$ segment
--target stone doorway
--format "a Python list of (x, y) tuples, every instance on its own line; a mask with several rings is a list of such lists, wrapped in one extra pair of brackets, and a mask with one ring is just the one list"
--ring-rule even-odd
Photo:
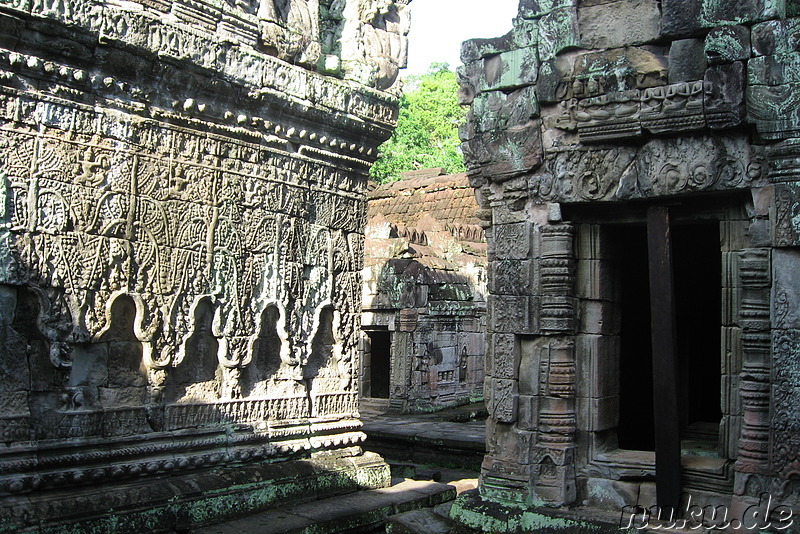
[(368, 349), (365, 353), (365, 377), (369, 378), (364, 388), (364, 393), (366, 397), (386, 399), (390, 398), (391, 370), (391, 333), (387, 330), (372, 330), (366, 332)]
[[(575, 223), (576, 294), (580, 321), (575, 337), (577, 376), (577, 475), (586, 477), (588, 493), (612, 480), (625, 480), (640, 487), (647, 506), (654, 504), (648, 496), (656, 481), (658, 440), (654, 421), (663, 421), (663, 416), (655, 416), (652, 343), (647, 208), (639, 204), (611, 212), (574, 206), (564, 211)], [(742, 414), (738, 392), (743, 354), (735, 306), (750, 271), (741, 269), (746, 247), (746, 202), (733, 196), (701, 211), (699, 203), (686, 198), (681, 206), (670, 206), (675, 310), (677, 407), (669, 414), (675, 421), (678, 454), (670, 471), (680, 474), (679, 491), (691, 492), (695, 499), (705, 499), (706, 492), (730, 493)]]
[[(720, 303), (721, 269), (719, 223), (703, 221), (676, 225), (672, 228), (674, 289), (677, 341), (678, 407), (677, 418), (683, 440), (682, 449), (715, 449), (721, 416), (720, 401)], [(616, 268), (617, 295), (620, 311), (620, 404), (617, 436), (620, 449), (654, 451), (653, 378), (647, 232), (643, 224), (611, 226), (607, 229)]]

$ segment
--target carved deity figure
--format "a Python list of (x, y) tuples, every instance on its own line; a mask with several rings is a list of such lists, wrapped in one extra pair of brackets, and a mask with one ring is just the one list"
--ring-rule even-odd
[(302, 65), (315, 66), (320, 57), (319, 0), (261, 0), (258, 12), (262, 44), (271, 53), (284, 60)]
[(342, 61), (345, 72), (362, 82), (386, 90), (394, 84), (400, 68), (405, 66), (407, 49), (405, 36), (409, 30), (408, 0), (349, 0), (346, 15), (348, 26), (342, 34)]

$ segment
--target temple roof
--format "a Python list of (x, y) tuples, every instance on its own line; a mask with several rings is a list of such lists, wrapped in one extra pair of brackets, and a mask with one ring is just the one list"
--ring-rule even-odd
[(440, 175), (443, 169), (424, 169), (402, 174), (407, 178), (394, 182), (380, 185), (368, 194), (368, 219), (382, 214), (392, 224), (402, 224), (409, 227), (415, 226), (423, 215), (429, 215), (444, 225), (466, 226), (480, 224), (476, 214), (479, 207), (474, 196), (474, 192), (465, 174)]

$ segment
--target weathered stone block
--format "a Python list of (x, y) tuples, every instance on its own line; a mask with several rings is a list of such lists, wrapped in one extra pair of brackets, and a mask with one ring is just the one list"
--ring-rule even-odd
[(772, 246), (773, 242), (772, 240), (771, 225), (767, 219), (757, 219), (752, 221), (747, 231), (747, 236), (749, 240), (749, 245), (755, 247), (767, 247)]
[[(796, 139), (788, 139), (788, 140), (770, 145), (767, 150), (767, 157), (769, 162), (770, 172), (770, 179), (774, 182), (796, 182), (800, 181), (800, 142)], [(770, 197), (774, 196), (774, 190), (767, 193)], [(759, 211), (760, 216), (763, 212)]]
[(624, 91), (639, 88), (657, 87), (665, 84), (667, 79), (667, 58), (647, 48), (633, 46), (620, 49), (615, 49), (603, 52), (593, 52), (581, 55), (576, 59), (573, 73), (576, 81), (573, 85), (574, 96), (579, 98), (593, 96), (600, 94)]
[(487, 409), (491, 418), (503, 423), (513, 423), (517, 421), (518, 399), (519, 395), (518, 388), (518, 383), (516, 380), (498, 379), (489, 379), (489, 386), (485, 390)]
[(783, 18), (785, 14), (785, 3), (768, 0), (757, 0), (746, 2), (720, 2), (716, 0), (702, 0), (701, 19), (704, 27), (708, 27), (723, 24), (741, 24), (757, 22), (774, 18)]
[(538, 81), (536, 85), (536, 93), (539, 101), (543, 104), (553, 103), (565, 100), (571, 88), (567, 80), (567, 77), (571, 69), (562, 58), (557, 58), (544, 61), (540, 64)]
[(662, 27), (661, 31), (664, 36), (677, 37), (689, 35), (701, 27), (700, 17), (702, 6), (702, 1), (696, 0), (662, 0)]
[(730, 370), (733, 374), (726, 374), (721, 376), (721, 399), (723, 404), (726, 408), (725, 412), (733, 416), (738, 416), (742, 415), (741, 384), (741, 378), (734, 370)]
[(0, 367), (0, 391), (5, 392), (19, 391), (26, 393), (31, 384), (31, 370), (36, 371), (36, 367), (31, 368), (29, 363), (30, 351), (36, 345), (30, 343), (23, 335), (14, 328), (11, 322), (15, 306), (10, 306), (16, 302), (16, 288), (0, 285), (0, 306), (9, 305), (9, 308), (4, 308), (0, 315), (0, 344), (3, 348), (3, 363)]
[(620, 393), (619, 365), (620, 359), (620, 340), (618, 336), (582, 335), (577, 337), (576, 346), (576, 365), (579, 388), (579, 395), (596, 398), (616, 396)]
[[(505, 122), (501, 120), (501, 111), (506, 99), (505, 93), (498, 91), (485, 91), (475, 96), (472, 102), (471, 114), (469, 122), (472, 129), (476, 132), (482, 133), (496, 129), (505, 126)], [(467, 140), (474, 135), (471, 131), (467, 136)]]
[(512, 30), (512, 35), (515, 47), (520, 48), (529, 47), (538, 45), (539, 35), (539, 25), (537, 20), (530, 20), (523, 18), (519, 18), (514, 21), (514, 26)]
[(772, 312), (772, 322), (776, 328), (791, 329), (800, 329), (800, 286), (800, 251), (793, 249), (774, 249), (772, 259), (772, 265), (774, 276), (772, 294), (772, 301), (774, 305)]
[(710, 90), (706, 90), (704, 103), (706, 120), (711, 129), (722, 129), (736, 127), (742, 124), (745, 114), (745, 82), (744, 63), (740, 61), (712, 66), (706, 70), (704, 81), (709, 85)]
[(553, 465), (552, 462), (543, 462), (537, 466), (535, 484), (531, 489), (530, 498), (533, 503), (547, 503), (558, 506), (573, 503), (576, 498), (575, 473), (573, 466)]
[(541, 353), (542, 347), (546, 346), (548, 339), (544, 338), (524, 336), (519, 336), (520, 361), (519, 368), (519, 384), (520, 392), (529, 395), (536, 395), (539, 393), (540, 379), (540, 369)]
[(517, 297), (489, 296), (489, 304), (490, 328), (496, 332), (520, 333), (522, 334), (537, 333), (539, 329), (539, 318), (537, 314), (538, 298), (534, 297)]
[(640, 485), (639, 496), (636, 504), (643, 507), (648, 508), (657, 504), (656, 495), (656, 482), (642, 482)]
[(587, 299), (608, 301), (614, 298), (616, 290), (617, 280), (613, 273), (613, 264), (607, 260), (586, 260), (577, 262), (577, 266), (575, 280), (575, 296), (582, 299)]
[(492, 356), (493, 364), (491, 374), (494, 378), (511, 379), (518, 379), (519, 375), (520, 361), (520, 353), (515, 334), (501, 334), (495, 333), (492, 338), (493, 345), (492, 350)]
[(519, 419), (517, 423), (518, 428), (525, 430), (535, 431), (538, 427), (539, 421), (539, 399), (537, 396), (529, 395), (520, 395), (519, 400)]
[(724, 26), (712, 29), (706, 36), (704, 43), (705, 53), (709, 63), (713, 65), (718, 64), (750, 59), (751, 49), (750, 29), (745, 26)]
[(617, 481), (595, 478), (590, 478), (586, 480), (587, 505), (616, 512), (620, 511), (627, 506), (635, 506), (639, 499), (640, 488), (638, 483)]
[[(721, 368), (721, 375), (738, 375), (742, 368), (742, 352), (741, 329), (737, 327), (726, 327), (722, 327), (721, 338), (721, 348), (723, 356)], [(734, 411), (732, 415), (739, 415), (739, 413)]]
[(615, 48), (645, 43), (658, 39), (660, 34), (660, 14), (658, 3), (654, 0), (617, 0), (617, 1), (588, 7), (583, 6), (578, 9), (578, 21), (580, 36), (580, 47), (588, 49), (594, 49)]
[(590, 334), (599, 334), (614, 335), (618, 334), (621, 326), (619, 320), (620, 315), (618, 309), (609, 302), (605, 301), (581, 300), (580, 321), (580, 331)]
[(800, 183), (794, 182), (775, 184), (774, 209), (774, 216), (772, 220), (772, 234), (775, 245), (783, 247), (800, 246)]
[(597, 432), (618, 426), (619, 422), (619, 414), (620, 398), (617, 396), (610, 396), (597, 399), (591, 399), (591, 431)]
[(70, 386), (74, 387), (81, 386), (95, 386), (107, 384), (108, 378), (108, 344), (92, 344), (87, 346), (76, 348), (73, 353), (73, 362), (72, 371), (70, 374)]
[[(459, 86), (458, 93), (458, 100), (460, 105), (468, 105), (472, 103), (475, 96), (478, 92), (482, 70), (482, 62), (478, 60), (468, 62), (456, 68), (456, 75)], [(459, 133), (462, 140), (469, 138)]]
[(520, 0), (518, 13), (521, 18), (536, 18), (549, 13), (556, 9), (562, 8), (575, 7), (576, 3), (575, 0)]
[(517, 90), (509, 94), (505, 103), (501, 109), (501, 118), (505, 119), (505, 125), (509, 127), (513, 126), (526, 124), (533, 119), (539, 117), (540, 111), (539, 104), (536, 95), (536, 90), (535, 86), (529, 86)]
[(753, 26), (751, 36), (752, 52), (754, 56), (768, 56), (772, 55), (783, 56), (792, 56), (796, 51), (796, 43), (794, 37), (800, 28), (800, 19), (775, 20)]
[(747, 87), (746, 97), (748, 120), (756, 125), (759, 134), (766, 140), (781, 140), (797, 136), (800, 131), (800, 112), (797, 107), (792, 104), (796, 99), (800, 98), (800, 84), (795, 83), (776, 86), (756, 85)]
[(569, 333), (573, 332), (576, 326), (576, 315), (578, 303), (576, 298), (562, 296), (548, 295), (541, 297), (540, 301), (539, 316), (539, 327), (543, 332), (554, 333)]
[(706, 68), (706, 54), (703, 42), (699, 39), (685, 39), (672, 41), (669, 51), (669, 70), (668, 78), (670, 83), (683, 82), (702, 79), (704, 77)]
[(482, 168), (482, 173), (494, 181), (501, 182), (535, 168), (541, 164), (543, 156), (542, 152), (541, 133), (538, 121), (531, 121), (524, 125), (514, 126), (506, 130), (489, 132), (481, 135), (477, 135), (462, 145), (466, 163), (468, 168), (476, 167), (482, 163), (487, 164)]
[(498, 260), (491, 263), (490, 274), (490, 280), (491, 290), (493, 294), (504, 295), (532, 295), (533, 287), (532, 261), (528, 260), (526, 261), (512, 260)]
[(483, 60), (483, 82), (480, 87), (480, 91), (495, 90), (505, 90), (533, 84), (537, 81), (539, 62), (536, 47), (525, 47), (494, 55)]
[(567, 7), (554, 10), (541, 18), (539, 24), (539, 39), (538, 54), (541, 62), (555, 58), (557, 54), (568, 49), (578, 47), (580, 43), (579, 37), (580, 33), (578, 22), (577, 10), (571, 7)]
[(495, 254), (498, 259), (510, 259), (521, 260), (528, 259), (532, 249), (532, 224), (525, 222), (524, 223), (508, 224), (495, 226), (494, 231), (494, 240), (496, 244), (496, 249)]
[(465, 41), (461, 44), (461, 52), (460, 56), (463, 63), (467, 63), (476, 60), (510, 51), (515, 45), (512, 31), (503, 36), (494, 38), (472, 39)]
[[(685, 140), (659, 139), (653, 140), (640, 150), (638, 160), (638, 190), (644, 195), (674, 194), (682, 190), (727, 189), (747, 187), (763, 183), (766, 178), (762, 160), (749, 144), (740, 138), (728, 137), (697, 136), (692, 138), (691, 149)], [(669, 160), (671, 171), (666, 175), (660, 171)], [(721, 162), (735, 162), (736, 172), (730, 172), (728, 165)]]
[(751, 58), (747, 63), (747, 81), (748, 85), (758, 85), (777, 86), (787, 83), (795, 83), (800, 82), (800, 59), (795, 55), (770, 55)]
[(632, 90), (618, 92), (580, 100), (575, 114), (580, 138), (583, 143), (613, 141), (628, 138), (635, 138), (642, 135), (642, 125), (640, 116), (642, 105), (642, 95), (639, 90)]

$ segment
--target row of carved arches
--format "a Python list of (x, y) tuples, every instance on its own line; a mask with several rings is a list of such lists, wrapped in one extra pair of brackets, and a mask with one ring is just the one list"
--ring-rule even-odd
[[(47, 295), (22, 287), (4, 286), (17, 294), (9, 330), (28, 347), (26, 355), (8, 352), (9, 359), (28, 360), (25, 366), (36, 370), (36, 390), (60, 392), (60, 408), (67, 410), (91, 410), (159, 404), (212, 402), (223, 399), (256, 399), (296, 393), (308, 394), (316, 377), (340, 377), (340, 343), (335, 334), (339, 313), (329, 304), (320, 305), (315, 312), (314, 332), (305, 348), (305, 356), (292, 350), (285, 327), (285, 310), (278, 301), (266, 304), (260, 314), (257, 332), (245, 340), (228, 339), (219, 335), (217, 306), (211, 297), (198, 298), (193, 306), (189, 330), (182, 337), (180, 346), (171, 362), (154, 362), (152, 356), (154, 340), (147, 337), (160, 332), (141, 332), (143, 306), (135, 296), (119, 293), (108, 303), (106, 327), (88, 342), (65, 342), (56, 340), (64, 335), (46, 330), (46, 310), (51, 307)], [(246, 356), (239, 361), (226, 360), (228, 344), (247, 343)], [(68, 324), (73, 317), (61, 317), (61, 323)]]

